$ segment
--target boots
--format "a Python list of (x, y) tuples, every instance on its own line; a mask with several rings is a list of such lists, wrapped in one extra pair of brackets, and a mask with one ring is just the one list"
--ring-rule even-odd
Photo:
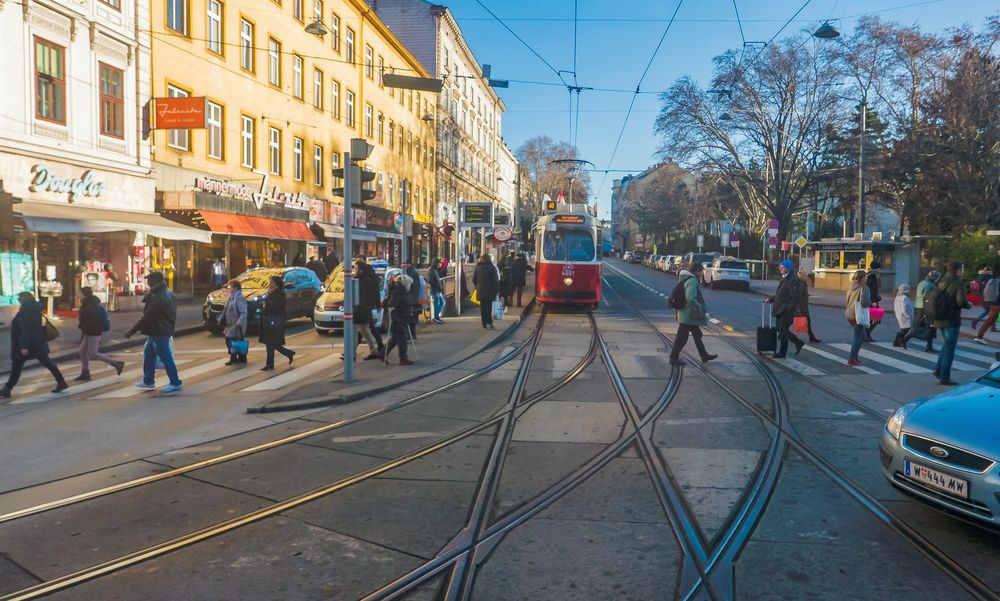
[(236, 354), (230, 353), (229, 356), (229, 361), (228, 361), (223, 365), (230, 366), (239, 363), (238, 357)]
[(68, 384), (63, 380), (57, 381), (57, 383), (55, 388), (50, 392), (54, 393), (58, 393), (68, 388)]
[(89, 370), (84, 370), (73, 380), (76, 381), (85, 382), (91, 380), (91, 376)]
[(11, 389), (6, 387), (2, 387), (4, 388), (0, 388), (0, 398), (10, 398), (11, 394)]

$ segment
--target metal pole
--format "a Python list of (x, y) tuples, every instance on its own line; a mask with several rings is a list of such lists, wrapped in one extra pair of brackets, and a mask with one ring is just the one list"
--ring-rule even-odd
[(402, 206), (403, 215), (401, 227), (401, 242), (402, 246), (401, 251), (401, 264), (406, 263), (407, 255), (407, 223), (408, 205), (409, 185), (408, 181), (404, 179), (403, 182), (403, 189), (401, 202)]
[(865, 217), (863, 179), (863, 164), (864, 154), (863, 149), (866, 130), (866, 121), (867, 89), (864, 93), (861, 106), (860, 124), (859, 147), (858, 182), (858, 217), (859, 225), (858, 229), (863, 236), (865, 229), (864, 221)]
[(352, 221), (352, 206), (356, 200), (360, 203), (360, 173), (356, 171), (358, 167), (352, 164), (349, 152), (344, 152), (344, 221), (343, 225), (344, 235), (344, 273), (343, 334), (344, 380), (346, 384), (354, 381), (355, 335), (353, 325), (353, 298)]
[(462, 271), (463, 239), (462, 230), (459, 225), (455, 232), (456, 239), (455, 248), (455, 296), (454, 301), (455, 305), (456, 315), (461, 315), (462, 289), (463, 282)]

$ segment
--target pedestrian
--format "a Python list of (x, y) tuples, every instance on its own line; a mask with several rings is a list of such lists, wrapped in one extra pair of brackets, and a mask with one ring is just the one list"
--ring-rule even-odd
[(409, 326), (408, 321), (412, 315), (409, 289), (413, 284), (412, 278), (401, 272), (390, 282), (387, 297), (384, 303), (384, 310), (388, 313), (390, 321), (390, 339), (385, 350), (384, 356), (386, 360), (395, 347), (399, 346), (400, 365), (413, 365), (414, 361), (410, 360), (407, 355), (407, 335)]
[(323, 260), (324, 265), (326, 268), (328, 274), (333, 272), (336, 267), (340, 262), (338, 256), (333, 252), (327, 252)]
[(219, 318), (222, 327), (227, 349), (229, 353), (229, 361), (225, 365), (243, 364), (247, 362), (247, 356), (239, 349), (234, 349), (234, 342), (244, 341), (247, 328), (248, 309), (246, 299), (242, 292), (241, 283), (237, 280), (231, 280), (229, 284), (229, 294)]
[(691, 262), (686, 269), (680, 271), (677, 286), (683, 286), (685, 302), (683, 308), (675, 310), (675, 316), (678, 323), (678, 328), (672, 347), (669, 360), (671, 365), (685, 365), (684, 361), (680, 359), (680, 354), (689, 337), (693, 337), (694, 342), (703, 363), (715, 359), (717, 355), (708, 353), (703, 342), (703, 335), (700, 327), (706, 325), (707, 315), (705, 303), (699, 283), (704, 266), (698, 262)]
[(363, 336), (368, 344), (369, 353), (364, 360), (383, 359), (381, 344), (377, 343), (372, 331), (373, 312), (379, 304), (379, 284), (377, 276), (361, 255), (355, 258), (355, 270), (358, 283), (358, 302), (354, 310), (354, 334), (352, 339), (355, 351), (357, 351), (359, 336)]
[(936, 284), (937, 294), (944, 297), (944, 302), (935, 302), (935, 307), (924, 307), (934, 312), (934, 326), (941, 331), (943, 341), (936, 368), (932, 372), (938, 379), (940, 384), (949, 386), (958, 384), (950, 376), (961, 325), (961, 310), (968, 307), (966, 295), (966, 285), (962, 277), (964, 273), (964, 267), (962, 263), (957, 261), (949, 264), (947, 271)]
[(511, 278), (516, 298), (516, 307), (522, 307), (522, 296), (524, 288), (526, 284), (526, 273), (534, 270), (528, 262), (525, 253), (520, 252), (511, 267)]
[(871, 293), (869, 288), (866, 284), (866, 271), (859, 269), (852, 275), (849, 288), (846, 294), (845, 315), (853, 330), (853, 339), (847, 365), (852, 366), (862, 365), (859, 356), (860, 348), (866, 337), (866, 327), (857, 321), (858, 310), (867, 311), (871, 304)]
[[(869, 290), (871, 301), (871, 307), (880, 307), (881, 295), (880, 296), (881, 281), (880, 270), (881, 266), (879, 262), (873, 260), (869, 265), (869, 270), (866, 275), (865, 283)], [(874, 329), (881, 321), (872, 319), (866, 333), (866, 339), (869, 343), (873, 341), (871, 334)]]
[(143, 354), (143, 379), (134, 385), (139, 389), (155, 389), (155, 372), (156, 360), (158, 357), (168, 375), (169, 383), (160, 390), (167, 393), (181, 390), (182, 382), (179, 378), (177, 368), (172, 355), (171, 341), (176, 325), (176, 303), (173, 295), (167, 288), (163, 273), (155, 270), (145, 277), (149, 290), (143, 297), (143, 314), (137, 323), (124, 334), (127, 339), (138, 333), (148, 336)]
[(291, 265), (294, 266), (305, 266), (305, 260), (302, 253), (297, 253), (293, 259)]
[(420, 299), (422, 284), (421, 282), (422, 278), (410, 259), (406, 259), (401, 265), (404, 273), (412, 280), (412, 284), (408, 288), (409, 299), (411, 315), (408, 321), (412, 339), (416, 340), (417, 336), (416, 327), (421, 311)]
[(20, 292), (17, 297), (20, 304), (19, 310), (11, 322), (10, 329), (11, 347), (11, 370), (7, 382), (0, 390), (0, 398), (9, 398), (21, 375), (24, 364), (30, 359), (34, 359), (49, 370), (56, 382), (56, 386), (51, 392), (57, 393), (69, 388), (61, 372), (49, 356), (48, 340), (43, 323), (42, 306), (30, 292)]
[(499, 291), (499, 274), (496, 267), (493, 263), (491, 255), (484, 253), (480, 257), (473, 274), (472, 282), (476, 290), (476, 294), (480, 304), (482, 327), (486, 329), (494, 329), (492, 313), (492, 302), (497, 298)]
[(94, 359), (99, 360), (113, 367), (116, 371), (117, 375), (121, 375), (125, 364), (123, 361), (117, 361), (98, 351), (102, 334), (110, 328), (110, 322), (107, 309), (101, 306), (100, 301), (93, 293), (91, 287), (81, 287), (82, 300), (79, 309), (78, 327), (81, 331), (81, 343), (79, 351), (82, 371), (74, 380), (79, 381), (89, 381), (91, 377), (89, 369), (89, 362)]
[(268, 283), (268, 291), (261, 309), (261, 319), (259, 341), (264, 344), (266, 353), (265, 364), (259, 371), (269, 371), (274, 369), (274, 354), (276, 350), (288, 359), (288, 365), (292, 364), (296, 352), (285, 347), (285, 328), (287, 312), (286, 305), (286, 295), (284, 291), (284, 282), (280, 276), (270, 276)]
[[(989, 307), (984, 298), (985, 287), (989, 280), (993, 278), (992, 270), (988, 267), (984, 267), (978, 271), (978, 275), (969, 285), (970, 291), (975, 293), (979, 297), (979, 301), (982, 307), (982, 312), (977, 318), (973, 319), (971, 325), (972, 329), (976, 329), (979, 321), (988, 314)], [(974, 302), (970, 293), (970, 301)]]
[(318, 256), (315, 256), (310, 259), (306, 265), (307, 268), (314, 272), (321, 283), (326, 281), (328, 270), (323, 262), (319, 258)]
[(808, 282), (805, 271), (799, 271), (797, 275), (799, 279), (801, 292), (799, 307), (800, 316), (806, 317), (808, 338), (810, 343), (820, 343), (822, 341), (816, 337), (813, 331), (809, 309), (809, 301), (810, 295)]
[(513, 295), (512, 268), (514, 259), (506, 257), (502, 261), (499, 270), (500, 275), (499, 284), (499, 291), (502, 298), (505, 312), (513, 305)]
[(914, 303), (918, 329), (923, 328), (927, 328), (927, 334), (925, 352), (932, 353), (938, 352), (934, 349), (932, 344), (936, 334), (936, 330), (933, 326), (933, 319), (929, 316), (929, 311), (925, 311), (925, 298), (928, 292), (934, 288), (936, 283), (941, 276), (940, 272), (932, 270), (926, 276), (917, 286), (916, 298)]
[(910, 287), (905, 283), (899, 285), (894, 302), (894, 314), (900, 329), (897, 333), (893, 345), (895, 347), (902, 347), (905, 351), (907, 348), (907, 343), (915, 331), (914, 324), (914, 320), (915, 312), (914, 307), (908, 295), (910, 291)]
[(220, 258), (216, 258), (212, 266), (211, 273), (212, 271), (212, 283), (214, 287), (221, 288), (225, 281), (225, 266)]
[(793, 264), (791, 260), (785, 259), (779, 263), (781, 278), (774, 295), (764, 300), (765, 303), (773, 303), (780, 343), (778, 351), (772, 357), (777, 358), (786, 358), (789, 340), (795, 345), (795, 355), (799, 354), (804, 344), (791, 330), (794, 322), (794, 317), (800, 314), (800, 304), (803, 293), (800, 288), (805, 284), (793, 273)]
[(443, 324), (444, 322), (441, 318), (445, 304), (444, 290), (441, 278), (441, 258), (436, 258), (428, 272), (427, 280), (429, 285), (433, 303), (432, 308), (433, 321), (438, 324)]
[(980, 291), (982, 298), (983, 313), (978, 317), (972, 320), (971, 326), (975, 330), (985, 316), (985, 327), (979, 329), (981, 333), (977, 332), (977, 336), (974, 340), (978, 342), (984, 342), (983, 337), (986, 331), (991, 330), (996, 331), (996, 324), (997, 316), (1000, 315), (1000, 278), (993, 276), (991, 270), (984, 269), (986, 278), (980, 277), (981, 282)]

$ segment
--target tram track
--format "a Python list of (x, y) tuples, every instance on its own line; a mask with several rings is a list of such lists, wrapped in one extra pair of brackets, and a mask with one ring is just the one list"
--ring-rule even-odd
[[(896, 515), (802, 439), (787, 418), (787, 403), (777, 378), (764, 361), (744, 346), (736, 342), (722, 330), (709, 326), (708, 330), (747, 358), (767, 382), (771, 391), (775, 415), (770, 415), (751, 400), (727, 384), (705, 367), (692, 360), (689, 364), (716, 383), (734, 399), (764, 422), (772, 433), (772, 443), (795, 451), (868, 512), (893, 531), (974, 598), (980, 600), (1000, 601), (1000, 596), (986, 583)], [(705, 575), (710, 578), (724, 566), (731, 566), (737, 559), (767, 507), (767, 502), (776, 485), (785, 451), (780, 454), (773, 454), (756, 475), (752, 488), (760, 490), (751, 497), (746, 497), (736, 515), (731, 518), (721, 544), (717, 545), (712, 555), (714, 559)], [(824, 391), (862, 410), (866, 416), (883, 421), (885, 417), (846, 396), (819, 385)], [(611, 287), (627, 306), (668, 345), (671, 341), (656, 325)], [(706, 582), (701, 579), (682, 599), (692, 599)], [(815, 381), (801, 374), (794, 374), (814, 385)]]

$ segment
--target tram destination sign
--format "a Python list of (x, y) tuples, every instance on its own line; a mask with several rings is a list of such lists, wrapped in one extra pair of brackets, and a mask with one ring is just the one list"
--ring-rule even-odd
[(494, 204), (487, 202), (480, 203), (460, 203), (460, 222), (458, 226), (468, 228), (490, 228), (494, 227)]
[(557, 215), (553, 220), (557, 223), (582, 224), (586, 223), (586, 218), (581, 215)]

